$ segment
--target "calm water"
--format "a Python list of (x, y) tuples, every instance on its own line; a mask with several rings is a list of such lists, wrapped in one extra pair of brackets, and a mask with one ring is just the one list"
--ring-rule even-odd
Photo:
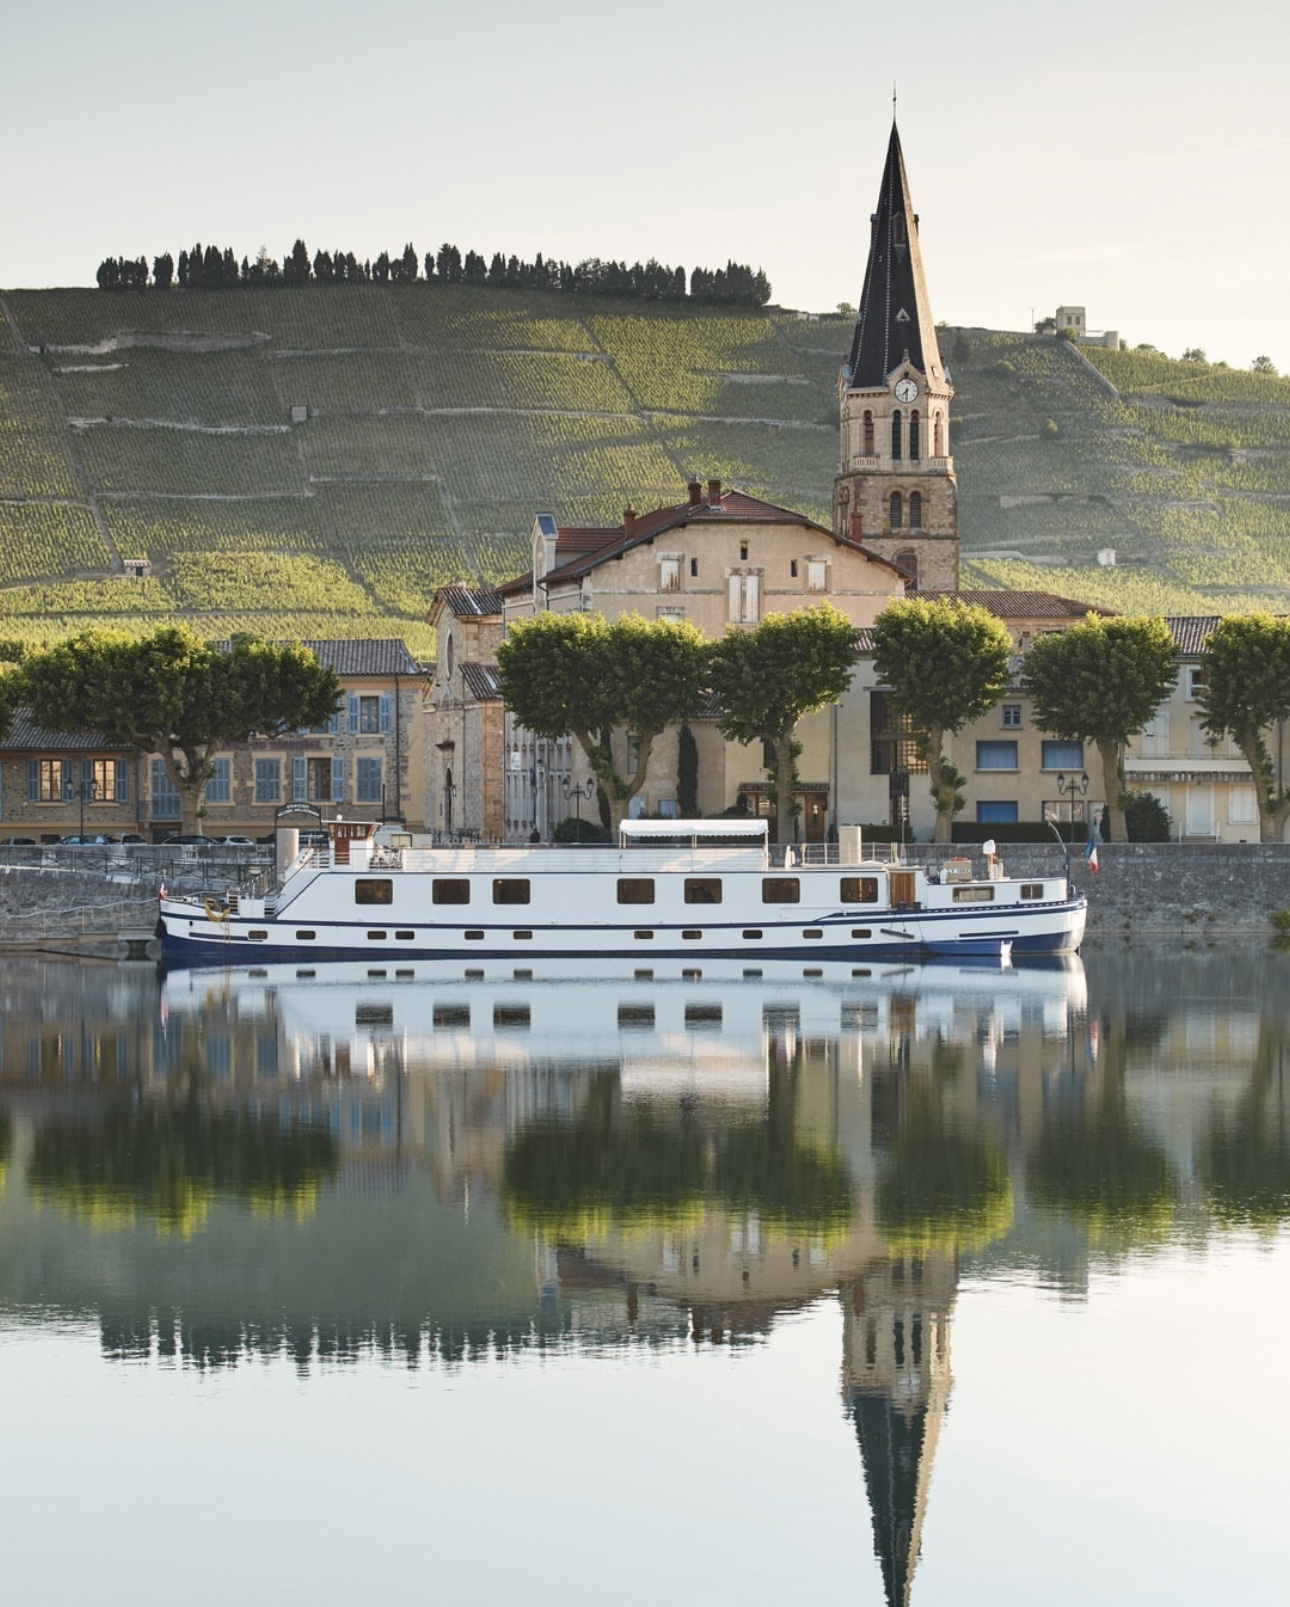
[(13, 961), (0, 976), (0, 1378), (5, 1450), (0, 1476), (7, 1595), (46, 1602), (555, 1603), (1199, 1603), (1283, 1600), (1290, 1542), (1282, 1517), (1290, 1406), (1278, 1372), (1290, 1289), (1290, 958), (1260, 951), (1168, 956), (1105, 949), (1064, 970), (876, 970), (846, 981), (602, 979), (592, 984), (292, 972), (236, 978)]

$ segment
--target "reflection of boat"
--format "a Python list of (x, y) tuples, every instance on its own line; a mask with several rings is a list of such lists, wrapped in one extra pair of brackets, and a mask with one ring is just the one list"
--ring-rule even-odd
[(943, 875), (916, 866), (861, 860), (858, 832), (833, 863), (773, 863), (764, 820), (624, 821), (618, 847), (386, 849), (375, 841), (373, 825), (332, 821), (327, 847), (309, 846), (291, 860), (277, 892), (265, 898), (233, 893), (220, 900), (162, 896), (159, 921), (164, 961), (171, 964), (226, 964), (232, 956), (259, 952), (266, 960), (366, 958), (388, 962), (474, 957), (523, 961), (609, 955), (643, 961), (735, 959), (866, 963), (883, 959), (1075, 952), (1083, 936), (1087, 902), (1072, 893), (1065, 878), (1008, 878), (992, 855), (978, 877), (967, 858), (947, 861)]
[(625, 1092), (646, 1092), (659, 1077), (675, 1093), (685, 1071), (701, 1074), (706, 1091), (762, 1096), (766, 1043), (863, 1035), (979, 1036), (982, 1015), (988, 1015), (999, 1037), (1027, 1025), (1047, 1037), (1064, 1036), (1071, 1015), (1083, 1013), (1086, 995), (1082, 964), (1072, 957), (1029, 968), (939, 963), (922, 966), (825, 967), (821, 976), (786, 963), (750, 970), (739, 966), (643, 968), (602, 960), (588, 976), (584, 962), (550, 962), (539, 971), (495, 962), (474, 967), (427, 962), (396, 968), (342, 962), (314, 967), (288, 965), (172, 971), (164, 980), (161, 1005), (168, 1016), (193, 1016), (234, 1005), (239, 1019), (273, 1020), (299, 1063), (312, 1062), (318, 1045), (348, 1045), (348, 1063), (356, 1069), (396, 1048), (404, 1064), (457, 1065), (552, 1060), (611, 1063), (622, 1068)]

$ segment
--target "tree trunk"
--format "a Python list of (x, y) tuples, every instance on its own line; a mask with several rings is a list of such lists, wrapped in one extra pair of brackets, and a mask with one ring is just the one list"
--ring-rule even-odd
[(773, 743), (776, 766), (776, 842), (784, 844), (793, 842), (793, 771), (792, 730), (776, 736)]
[(930, 782), (936, 807), (934, 841), (938, 844), (949, 844), (952, 840), (952, 828), (957, 790), (957, 772), (943, 759), (944, 733), (940, 728), (927, 731), (926, 742)]
[(1275, 791), (1271, 760), (1260, 734), (1246, 735), (1234, 733), (1234, 740), (1251, 773), (1251, 777), (1255, 790), (1259, 816), (1260, 842), (1282, 842), (1287, 820), (1290, 816), (1290, 793)]
[[(1118, 742), (1107, 740), (1096, 743), (1102, 767), (1107, 807), (1109, 811), (1109, 841), (1127, 841), (1127, 825), (1122, 801), (1125, 793), (1123, 773), (1123, 746)], [(1095, 822), (1090, 828), (1090, 837), (1096, 828)]]

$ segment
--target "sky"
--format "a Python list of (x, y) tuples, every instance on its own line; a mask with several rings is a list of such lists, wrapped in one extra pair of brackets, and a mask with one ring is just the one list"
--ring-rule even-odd
[(364, 257), (441, 245), (578, 260), (591, 255), (714, 267), (730, 259), (764, 267), (779, 304), (821, 312), (858, 299), (896, 88), (897, 113), (937, 321), (1018, 330), (1064, 303), (1085, 305), (1089, 324), (1177, 355), (1192, 347), (1241, 368), (1263, 353), (1290, 370), (1290, 118), (1283, 80), (1290, 39), (1290, 9), (1269, 0), (1086, 0), (1035, 6), (1022, 0), (927, 0), (909, 8), (856, 0), (656, 0), (649, 6), (587, 0), (443, 4), (443, 0), (224, 0), (216, 7), (99, 0), (10, 1), (0, 27), (7, 69), (0, 104), (0, 287), (90, 284), (103, 256), (175, 254), (196, 241), (283, 258), (295, 239)]

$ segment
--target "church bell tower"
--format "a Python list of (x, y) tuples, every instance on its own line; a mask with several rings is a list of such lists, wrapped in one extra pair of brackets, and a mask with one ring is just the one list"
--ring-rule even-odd
[(919, 247), (917, 215), (913, 212), (897, 128), (893, 121), (877, 209), (871, 218), (871, 243), (850, 355), (839, 377), (841, 451), (834, 491), (835, 530), (906, 572), (909, 590), (958, 591), (959, 579), (957, 487), (949, 443), (949, 410), (953, 389), (940, 357)]

